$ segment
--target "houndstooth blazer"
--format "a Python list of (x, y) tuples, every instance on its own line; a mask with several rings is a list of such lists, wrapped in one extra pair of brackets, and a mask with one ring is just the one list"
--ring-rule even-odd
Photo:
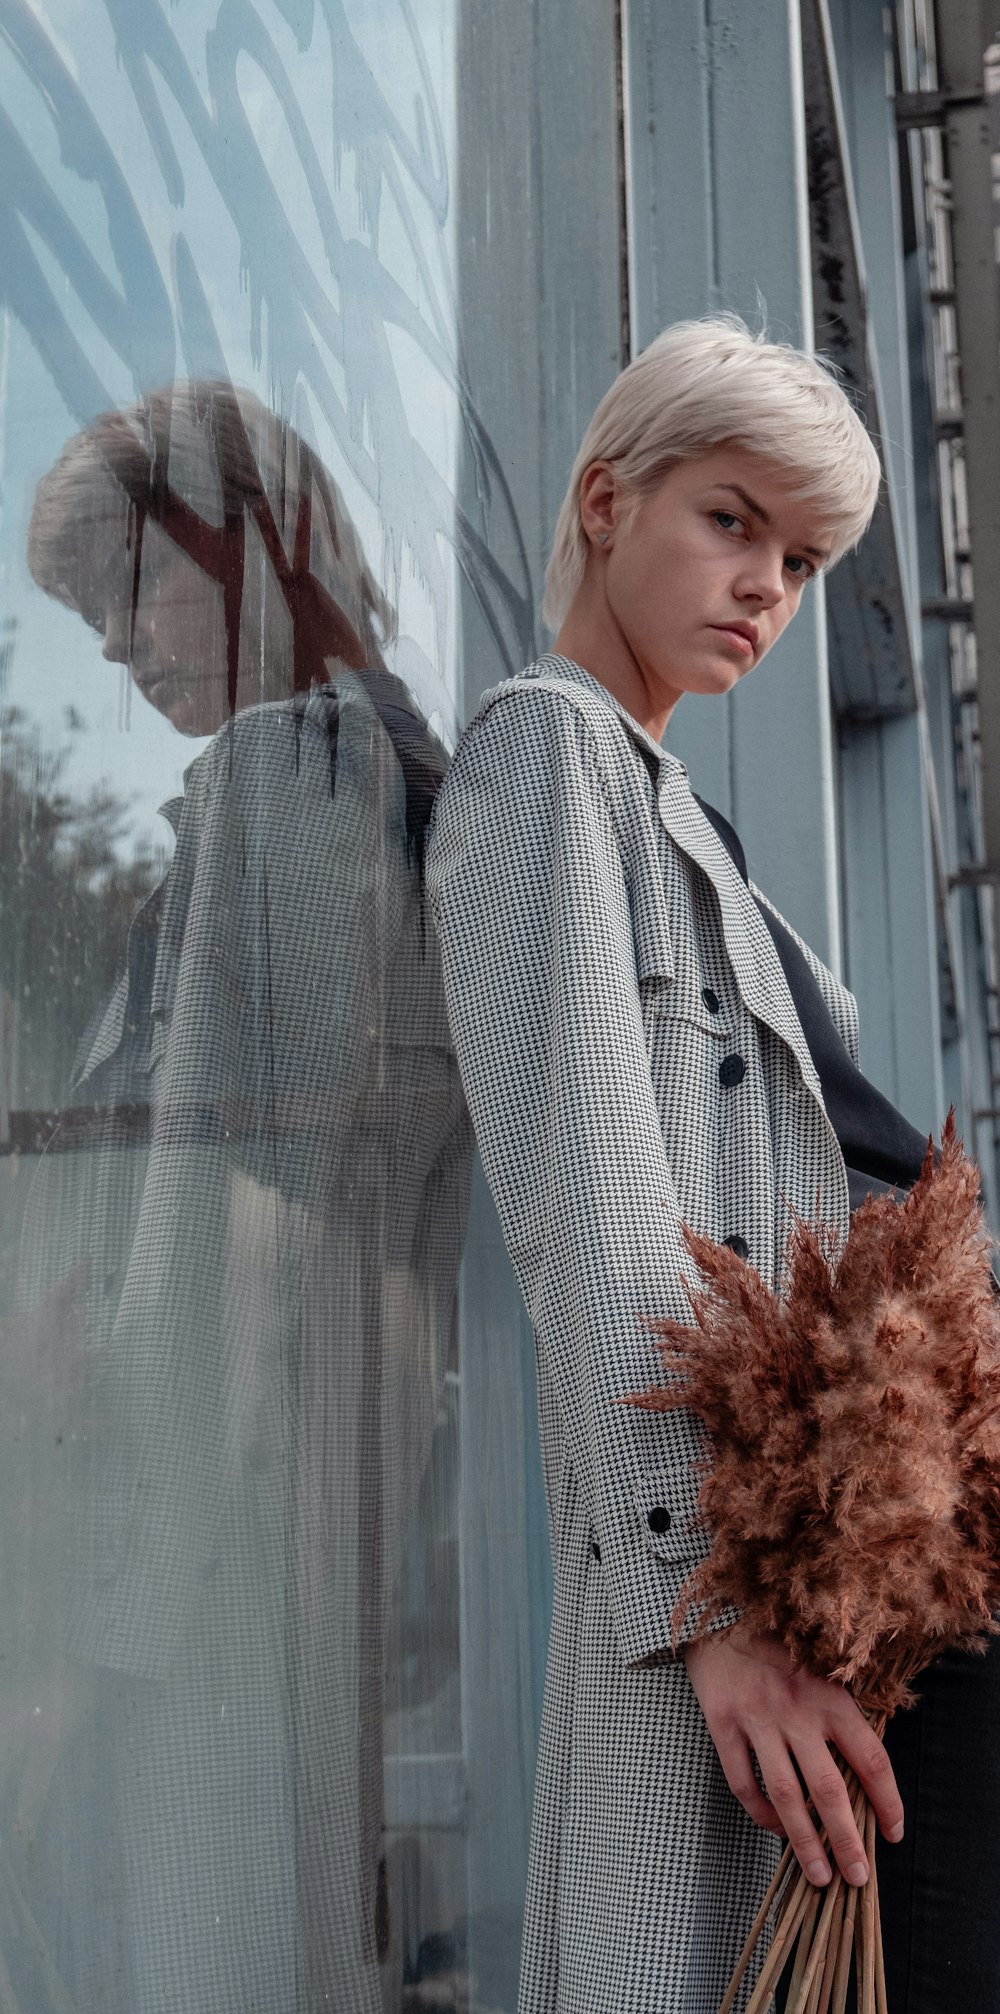
[[(728, 1789), (682, 1662), (669, 1653), (672, 1608), (707, 1540), (691, 1528), (703, 1442), (691, 1414), (647, 1414), (616, 1402), (657, 1380), (658, 1360), (642, 1312), (691, 1318), (681, 1276), (693, 1270), (678, 1232), (682, 1219), (716, 1239), (740, 1241), (766, 1282), (779, 1286), (791, 1210), (824, 1217), (844, 1237), (850, 1220), (846, 1168), (775, 947), (749, 888), (693, 796), (686, 773), (582, 667), (550, 654), (487, 694), (464, 735), (435, 807), (428, 861), (452, 1030), (484, 1165), (536, 1335), (540, 1425), (554, 1567), (554, 1609), (538, 1763), (519, 2014), (713, 2014), (777, 1860), (777, 1841), (752, 1823)], [(836, 1025), (857, 1061), (858, 1025), (854, 998), (802, 943)]]

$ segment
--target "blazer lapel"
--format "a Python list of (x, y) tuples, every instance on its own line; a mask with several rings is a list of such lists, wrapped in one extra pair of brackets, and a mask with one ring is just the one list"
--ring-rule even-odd
[(727, 950), (739, 990), (748, 1009), (774, 1031), (793, 1051), (805, 1082), (826, 1114), (819, 1078), (773, 941), (723, 841), (694, 800), (683, 766), (664, 751), (658, 794), (659, 813), (670, 836), (709, 877), (718, 895)]
[(541, 673), (591, 692), (618, 715), (646, 758), (659, 765), (656, 793), (660, 816), (671, 837), (710, 878), (719, 898), (726, 947), (741, 996), (749, 1010), (787, 1044), (797, 1060), (804, 1081), (830, 1126), (817, 1073), (773, 940), (723, 841), (694, 799), (685, 765), (652, 737), (607, 688), (574, 661), (549, 652), (531, 671), (534, 678)]

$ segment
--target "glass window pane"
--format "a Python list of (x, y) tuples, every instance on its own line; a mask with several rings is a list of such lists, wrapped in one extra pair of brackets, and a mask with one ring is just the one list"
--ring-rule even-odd
[[(422, 867), (428, 820), (450, 749), (479, 692), (533, 655), (543, 550), (580, 427), (618, 363), (617, 138), (611, 29), (594, 0), (572, 104), (557, 88), (575, 7), (487, 9), (453, 0), (0, 0), (0, 1393), (0, 1995), (27, 2014), (448, 2009), (513, 2014), (550, 1591), (530, 1334), (478, 1165), (447, 1023)], [(584, 129), (599, 193), (576, 207)]]

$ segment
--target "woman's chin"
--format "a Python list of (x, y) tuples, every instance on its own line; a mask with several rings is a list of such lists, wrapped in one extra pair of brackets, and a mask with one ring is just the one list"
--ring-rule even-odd
[(720, 662), (699, 669), (685, 678), (684, 691), (703, 696), (725, 695), (739, 683), (743, 674), (739, 666), (726, 662)]
[(205, 738), (217, 731), (227, 717), (226, 709), (204, 694), (180, 686), (175, 678), (169, 677), (160, 680), (136, 681), (144, 699), (179, 732), (193, 738)]

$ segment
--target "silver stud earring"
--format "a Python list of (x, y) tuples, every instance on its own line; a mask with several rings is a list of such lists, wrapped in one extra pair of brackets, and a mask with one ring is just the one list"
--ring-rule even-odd
[(609, 536), (609, 532), (602, 532), (599, 536), (599, 542), (602, 546), (606, 544)]

